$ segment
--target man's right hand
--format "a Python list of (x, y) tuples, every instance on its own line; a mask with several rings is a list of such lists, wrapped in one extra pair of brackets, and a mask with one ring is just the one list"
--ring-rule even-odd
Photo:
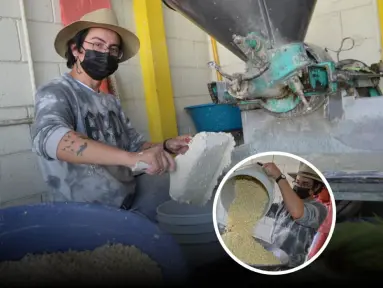
[(139, 162), (143, 162), (151, 166), (144, 172), (150, 175), (160, 175), (169, 171), (175, 171), (175, 162), (173, 158), (170, 154), (163, 150), (162, 146), (156, 146), (145, 150), (141, 152), (135, 153), (134, 157), (134, 162), (133, 166)]
[(264, 171), (265, 171), (268, 176), (274, 178), (272, 179), (276, 179), (282, 174), (280, 170), (275, 164), (271, 162), (272, 163), (265, 163), (263, 166)]

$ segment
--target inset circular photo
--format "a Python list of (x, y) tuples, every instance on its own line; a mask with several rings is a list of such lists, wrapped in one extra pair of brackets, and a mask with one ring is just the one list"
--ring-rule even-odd
[(330, 186), (320, 171), (305, 159), (289, 153), (279, 152), (269, 152), (254, 155), (240, 162), (227, 173), (221, 182), (215, 195), (213, 207), (213, 218), (215, 231), (221, 244), (230, 257), (244, 267), (252, 271), (269, 275), (279, 275), (288, 274), (299, 270), (310, 264), (323, 252), (330, 240), (335, 227), (336, 218), (334, 197)]

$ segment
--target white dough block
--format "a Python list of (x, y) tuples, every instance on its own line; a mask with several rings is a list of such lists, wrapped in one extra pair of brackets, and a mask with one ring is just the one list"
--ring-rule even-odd
[(231, 155), (235, 145), (235, 141), (232, 135), (228, 133), (221, 133), (201, 132), (194, 136), (191, 143), (189, 145), (189, 149), (185, 155), (180, 155), (175, 158), (176, 164), (176, 171), (170, 174), (170, 195), (172, 199), (178, 202), (196, 205), (205, 205), (211, 199), (213, 191), (217, 183), (219, 177), (225, 168), (231, 164)]

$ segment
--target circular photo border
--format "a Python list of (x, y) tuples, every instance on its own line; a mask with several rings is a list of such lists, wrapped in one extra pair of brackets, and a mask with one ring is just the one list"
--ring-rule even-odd
[(300, 157), (290, 153), (275, 151), (270, 152), (257, 153), (241, 161), (228, 171), (220, 183), (214, 197), (213, 206), (213, 223), (215, 232), (222, 247), (229, 256), (240, 265), (245, 268), (249, 270), (260, 274), (267, 275), (284, 275), (293, 273), (305, 268), (315, 261), (324, 251), (331, 240), (335, 228), (336, 222), (336, 214), (334, 213), (332, 218), (331, 228), (328, 236), (325, 242), (319, 251), (310, 259), (301, 265), (291, 269), (280, 271), (266, 271), (261, 269), (255, 268), (249, 265), (244, 263), (240, 260), (228, 249), (224, 243), (219, 230), (217, 218), (217, 208), (218, 204), (219, 196), (223, 187), (230, 176), (238, 169), (252, 160), (256, 160), (258, 158), (268, 156), (283, 156), (292, 158), (298, 161), (302, 162), (307, 165), (315, 171), (322, 180), (326, 187), (330, 195), (333, 211), (336, 211), (336, 207), (335, 200), (331, 187), (326, 179), (322, 173), (312, 164), (306, 160)]

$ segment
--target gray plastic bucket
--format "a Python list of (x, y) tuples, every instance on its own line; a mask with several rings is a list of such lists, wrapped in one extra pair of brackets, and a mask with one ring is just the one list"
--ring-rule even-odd
[(202, 206), (182, 204), (172, 200), (164, 203), (157, 208), (157, 218), (160, 228), (167, 232), (172, 234), (179, 244), (197, 244), (208, 243), (218, 241), (214, 229), (212, 217), (212, 201), (209, 201), (206, 205)]
[(164, 231), (169, 232), (180, 246), (190, 266), (195, 267), (201, 266), (208, 263), (226, 256), (219, 243), (217, 235), (215, 234), (212, 213), (212, 207), (213, 199), (203, 206), (182, 204), (172, 200), (159, 205), (157, 209), (157, 219), (159, 223), (159, 227)]

